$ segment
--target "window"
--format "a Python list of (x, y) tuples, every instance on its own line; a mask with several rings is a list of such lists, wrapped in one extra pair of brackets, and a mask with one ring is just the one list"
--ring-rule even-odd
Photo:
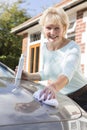
[(37, 32), (30, 35), (30, 42), (34, 42), (35, 41), (40, 40), (41, 36), (41, 32)]
[(36, 45), (31, 45), (30, 48), (30, 57), (29, 70), (30, 73), (38, 72), (39, 68), (39, 62), (40, 48), (40, 44), (34, 44)]
[(75, 40), (75, 35), (76, 23), (76, 14), (74, 13), (70, 14), (69, 17), (70, 24), (69, 28), (67, 32), (67, 37), (72, 40)]
[(75, 40), (75, 34), (76, 22), (74, 21), (73, 20), (70, 24), (69, 28), (67, 32), (67, 37), (72, 40)]

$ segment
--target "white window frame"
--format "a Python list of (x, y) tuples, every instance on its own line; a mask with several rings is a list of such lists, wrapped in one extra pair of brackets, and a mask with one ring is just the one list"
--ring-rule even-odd
[(72, 14), (70, 14), (69, 17), (70, 24), (73, 24), (71, 28), (68, 29), (67, 34), (68, 39), (69, 38), (74, 36), (75, 38), (75, 34), (76, 22), (76, 14), (74, 13)]

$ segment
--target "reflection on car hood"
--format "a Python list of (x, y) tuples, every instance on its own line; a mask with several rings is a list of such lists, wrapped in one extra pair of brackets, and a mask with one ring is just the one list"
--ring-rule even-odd
[[(33, 98), (33, 93), (39, 88), (40, 88), (44, 87), (39, 84), (28, 81), (20, 81), (20, 82), (19, 86), (15, 86), (14, 83), (14, 79), (9, 78), (11, 79), (4, 78), (6, 79), (1, 79), (0, 84), (0, 119), (0, 125), (11, 125), (27, 123), (35, 123), (46, 122), (63, 121), (76, 119), (80, 117), (81, 115), (81, 113), (79, 109), (74, 103), (74, 102), (67, 97), (58, 93), (57, 98), (57, 99), (59, 103), (59, 107), (57, 108), (52, 107), (44, 104), (43, 103), (38, 101)], [(17, 91), (12, 91), (16, 88)]]

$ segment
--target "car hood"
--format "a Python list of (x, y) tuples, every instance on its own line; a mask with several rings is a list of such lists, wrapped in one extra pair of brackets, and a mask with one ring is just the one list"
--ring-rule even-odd
[[(75, 119), (75, 120), (79, 118), (81, 116), (81, 112), (78, 106), (70, 99), (66, 96), (62, 95), (63, 94), (58, 93), (57, 97), (58, 103), (59, 103), (58, 108), (52, 107), (48, 105), (43, 104), (43, 103), (38, 101), (33, 98), (33, 93), (39, 88), (43, 88), (43, 85), (29, 81), (23, 81), (25, 80), (20, 81), (20, 84), (15, 86), (15, 79), (7, 78), (2, 78), (4, 79), (0, 79), (0, 119), (0, 126), (7, 125), (28, 124), (31, 123), (51, 122), (58, 122), (71, 120)], [(12, 91), (15, 90), (17, 91)]]

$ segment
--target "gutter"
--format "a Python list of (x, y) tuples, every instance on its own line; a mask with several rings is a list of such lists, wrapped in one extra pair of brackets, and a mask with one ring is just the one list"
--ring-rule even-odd
[(86, 0), (81, 0), (77, 1), (73, 3), (70, 5), (65, 6), (64, 9), (66, 11), (75, 7), (81, 5), (79, 4), (84, 4), (82, 3), (87, 2)]
[(42, 14), (39, 15), (30, 19), (19, 25), (11, 29), (11, 33), (15, 33), (16, 34), (27, 29), (36, 25), (39, 24), (40, 15)]

